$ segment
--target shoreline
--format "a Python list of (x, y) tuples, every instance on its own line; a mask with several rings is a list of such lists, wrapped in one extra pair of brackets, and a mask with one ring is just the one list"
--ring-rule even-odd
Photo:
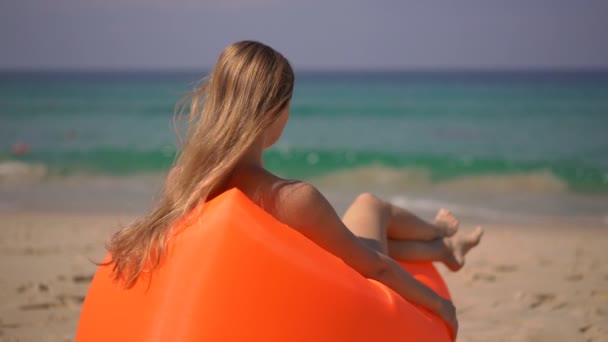
[[(430, 186), (422, 187), (410, 184), (402, 184), (395, 180), (387, 179), (374, 180), (367, 177), (337, 181), (334, 177), (304, 179), (316, 186), (334, 206), (338, 213), (342, 213), (359, 193), (371, 192), (386, 200), (403, 207), (428, 219), (432, 219), (439, 208), (449, 208), (462, 220), (486, 223), (505, 222), (511, 224), (534, 224), (548, 221), (567, 222), (576, 225), (595, 225), (608, 227), (608, 194), (560, 192), (556, 193), (550, 192), (545, 193), (517, 191), (489, 191), (473, 187), (453, 189)], [(0, 178), (0, 213), (77, 213), (115, 215), (141, 215), (153, 206), (163, 187), (165, 173), (160, 172), (124, 176), (78, 175), (32, 182), (2, 183)]]

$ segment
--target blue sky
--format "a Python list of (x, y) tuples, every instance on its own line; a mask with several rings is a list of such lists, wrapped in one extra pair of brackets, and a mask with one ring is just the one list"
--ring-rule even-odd
[(400, 1), (396, 0), (299, 0), (202, 0), (5, 0), (0, 3), (0, 68), (107, 69), (198, 69), (211, 67), (224, 45), (243, 39), (256, 39), (269, 44), (285, 54), (297, 68), (308, 69), (454, 69), (499, 68), (503, 69), (540, 68), (608, 68), (608, 1), (602, 0), (443, 0)]

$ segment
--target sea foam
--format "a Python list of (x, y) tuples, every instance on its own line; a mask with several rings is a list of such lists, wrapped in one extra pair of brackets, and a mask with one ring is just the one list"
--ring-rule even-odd
[(25, 183), (32, 183), (42, 181), (47, 175), (47, 168), (44, 164), (38, 163), (29, 163), (18, 161), (9, 161), (0, 161), (0, 184)]

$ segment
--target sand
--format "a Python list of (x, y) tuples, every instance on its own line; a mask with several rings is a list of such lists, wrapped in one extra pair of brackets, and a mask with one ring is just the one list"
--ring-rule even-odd
[[(439, 267), (451, 290), (457, 307), (460, 326), (459, 341), (608, 341), (608, 226), (594, 225), (583, 220), (566, 222), (546, 219), (519, 225), (485, 224), (486, 232), (481, 245), (469, 255), (464, 269), (457, 273), (448, 272), (441, 264)], [(72, 341), (76, 329), (80, 308), (96, 266), (89, 260), (100, 260), (104, 253), (103, 242), (120, 222), (128, 222), (130, 217), (113, 214), (82, 214), (16, 211), (0, 213), (0, 341)]]

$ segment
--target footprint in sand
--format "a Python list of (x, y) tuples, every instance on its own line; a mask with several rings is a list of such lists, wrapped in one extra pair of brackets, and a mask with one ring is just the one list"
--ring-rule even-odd
[(25, 311), (36, 310), (47, 310), (58, 307), (79, 307), (84, 301), (85, 297), (80, 295), (61, 294), (56, 297), (57, 301), (49, 302), (35, 303), (23, 305), (18, 308)]
[(72, 277), (73, 282), (76, 283), (89, 283), (93, 280), (93, 276), (92, 274), (90, 275), (76, 275)]
[(497, 278), (496, 277), (495, 275), (488, 273), (484, 273), (480, 272), (482, 273), (476, 273), (472, 276), (472, 280), (475, 281), (494, 282), (495, 282)]
[(67, 306), (69, 307), (74, 306), (78, 306), (78, 307), (84, 302), (85, 298), (84, 296), (80, 295), (64, 294), (60, 294), (57, 298), (62, 306)]
[(28, 311), (31, 310), (47, 310), (58, 306), (58, 303), (50, 302), (44, 302), (42, 303), (36, 303), (23, 305), (19, 307), (22, 310)]
[(572, 274), (565, 277), (565, 279), (566, 281), (575, 282), (581, 281), (583, 278), (583, 274), (578, 273), (576, 274)]
[(23, 254), (27, 255), (40, 256), (55, 254), (57, 254), (61, 252), (59, 248), (60, 247), (55, 246), (49, 247), (40, 247), (28, 246), (23, 249)]
[(567, 302), (562, 302), (558, 303), (551, 308), (553, 310), (558, 310), (564, 308), (565, 308), (569, 305), (568, 304)]
[(580, 326), (578, 330), (582, 333), (584, 333), (588, 331), (593, 325), (591, 324), (587, 324)]
[(494, 267), (494, 270), (497, 272), (504, 273), (508, 273), (513, 272), (518, 270), (518, 269), (517, 265), (502, 264)]
[(10, 329), (19, 328), (20, 326), (20, 324), (16, 323), (8, 323), (0, 322), (0, 328), (12, 328)]
[(606, 300), (608, 300), (608, 291), (604, 290), (592, 290), (591, 292), (591, 296), (595, 299)]
[(532, 295), (532, 300), (528, 306), (529, 308), (533, 309), (539, 307), (544, 304), (547, 303), (554, 301), (556, 299), (556, 295), (551, 293), (540, 293)]
[(33, 284), (31, 283), (26, 283), (28, 284), (23, 284), (16, 288), (16, 292), (20, 294), (29, 291), (33, 286)]
[[(554, 294), (550, 293), (539, 293), (531, 294), (519, 291), (514, 294), (514, 299), (518, 300), (523, 301), (528, 308), (534, 309), (555, 301), (558, 297)], [(560, 302), (552, 306), (552, 309), (555, 310), (563, 308), (569, 304), (566, 302)]]
[(539, 259), (538, 257), (538, 265), (544, 267), (552, 265), (554, 263), (551, 260), (540, 257)]
[(36, 285), (33, 283), (29, 283), (23, 284), (16, 288), (17, 293), (21, 294), (23, 293), (27, 293), (32, 291), (43, 292), (47, 292), (51, 289), (50, 288), (47, 284), (41, 282)]

